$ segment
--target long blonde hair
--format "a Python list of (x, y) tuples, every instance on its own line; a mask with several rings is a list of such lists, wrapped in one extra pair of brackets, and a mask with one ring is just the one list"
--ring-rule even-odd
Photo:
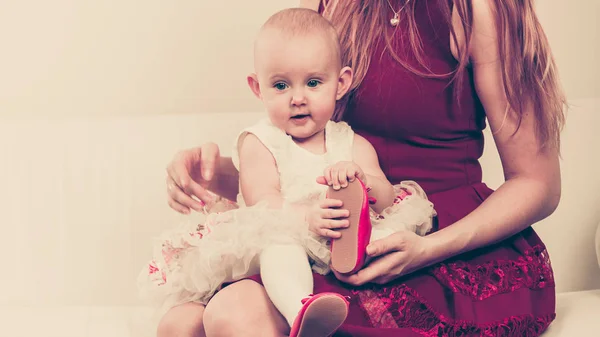
[[(565, 121), (564, 112), (566, 105), (566, 99), (559, 83), (556, 67), (548, 41), (535, 13), (533, 0), (496, 0), (494, 8), (495, 23), (498, 34), (498, 43), (505, 94), (512, 111), (518, 116), (519, 125), (527, 106), (533, 106), (536, 122), (536, 136), (542, 147), (560, 147), (560, 133)], [(469, 63), (470, 38), (472, 33), (473, 13), (471, 0), (452, 0), (453, 4), (461, 20), (465, 39), (465, 44), (458, 54), (458, 67), (450, 74), (436, 74), (430, 71), (423, 57), (423, 50), (415, 16), (415, 7), (418, 0), (409, 2), (401, 13), (401, 21), (405, 22), (409, 30), (399, 37), (407, 37), (420, 69), (413, 67), (392, 49), (393, 36), (385, 32), (389, 11), (387, 0), (322, 0), (323, 15), (332, 22), (339, 34), (344, 65), (352, 67), (354, 71), (354, 79), (350, 93), (354, 92), (361, 84), (371, 61), (373, 43), (383, 36), (386, 44), (386, 49), (394, 59), (411, 72), (424, 77), (449, 77), (454, 84), (455, 96), (458, 100), (465, 72)], [(458, 47), (457, 33), (452, 24), (452, 8), (449, 0), (437, 0), (437, 5), (444, 14), (445, 21), (449, 25), (452, 38)], [(347, 100), (342, 102), (338, 115), (343, 112)]]

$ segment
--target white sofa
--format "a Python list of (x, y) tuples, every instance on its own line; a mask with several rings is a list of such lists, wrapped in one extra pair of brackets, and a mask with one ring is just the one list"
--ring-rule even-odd
[[(43, 329), (45, 336), (150, 336), (152, 329), (144, 323), (150, 311), (140, 305), (135, 296), (135, 277), (150, 253), (151, 238), (178, 220), (178, 216), (165, 203), (164, 167), (177, 150), (212, 140), (222, 145), (223, 152), (228, 155), (235, 133), (261, 116), (257, 113), (215, 114), (206, 113), (194, 115), (32, 120), (5, 119), (0, 121), (0, 206), (0, 224), (4, 239), (0, 249), (4, 273), (0, 280), (0, 314), (3, 331), (10, 331), (6, 336), (34, 336)], [(535, 226), (548, 246), (555, 270), (558, 295), (557, 308), (558, 317), (544, 336), (597, 336), (594, 322), (600, 317), (600, 274), (594, 246), (594, 233), (600, 221), (600, 185), (597, 128), (600, 123), (597, 100), (575, 101), (564, 136), (563, 163), (563, 199), (554, 215)], [(486, 181), (494, 188), (502, 182), (502, 175), (497, 155), (488, 141), (483, 161)]]

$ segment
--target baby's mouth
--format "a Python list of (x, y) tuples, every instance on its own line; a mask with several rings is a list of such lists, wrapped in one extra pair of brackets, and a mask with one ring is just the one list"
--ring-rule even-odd
[(290, 118), (294, 119), (301, 119), (306, 118), (310, 116), (310, 114), (297, 114), (299, 115), (295, 115)]

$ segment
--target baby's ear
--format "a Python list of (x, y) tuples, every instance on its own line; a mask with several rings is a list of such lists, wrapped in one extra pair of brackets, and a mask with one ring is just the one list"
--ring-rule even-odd
[(248, 75), (247, 80), (249, 86), (251, 90), (257, 98), (262, 99), (259, 82), (258, 81), (257, 76), (255, 73), (251, 73), (253, 74)]
[(349, 90), (352, 83), (353, 77), (353, 72), (351, 68), (346, 66), (341, 69), (338, 81), (338, 87), (337, 91), (336, 100), (340, 100), (348, 91)]

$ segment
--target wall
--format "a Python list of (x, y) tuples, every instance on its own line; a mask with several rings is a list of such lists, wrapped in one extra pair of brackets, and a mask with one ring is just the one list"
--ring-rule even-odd
[[(220, 1), (180, 0), (176, 1), (150, 0), (110, 0), (98, 1), (64, 0), (49, 1), (33, 0), (0, 1), (0, 75), (0, 117), (37, 117), (151, 115), (251, 111), (260, 111), (260, 105), (247, 88), (245, 77), (252, 70), (252, 41), (255, 33), (265, 19), (276, 10), (296, 5), (298, 0)], [(567, 92), (571, 99), (600, 97), (600, 88), (596, 80), (600, 72), (600, 66), (597, 61), (600, 48), (599, 28), (595, 18), (600, 12), (600, 2), (593, 0), (538, 0), (539, 14), (553, 46)]]
[(101, 1), (59, 0), (53, 1), (23, 0), (19, 1), (0, 1), (0, 41), (3, 49), (0, 55), (0, 116), (19, 117), (63, 116), (152, 115), (210, 112), (259, 111), (260, 105), (247, 88), (246, 75), (252, 71), (252, 44), (255, 33), (267, 17), (276, 10), (296, 5), (294, 0), (223, 1), (179, 0), (175, 1), (153, 0), (105, 0)]
[[(58, 0), (51, 3), (27, 0), (0, 2), (0, 159), (0, 230), (3, 240), (0, 251), (4, 274), (0, 279), (0, 304), (45, 305), (115, 305), (136, 303), (133, 280), (150, 251), (151, 237), (179, 220), (165, 203), (164, 167), (177, 150), (211, 140), (218, 142), (227, 154), (232, 137), (242, 126), (250, 124), (260, 116), (260, 106), (246, 88), (245, 76), (251, 69), (251, 40), (260, 23), (274, 10), (294, 5), (295, 1), (133, 1), (93, 1)], [(573, 1), (539, 0), (540, 15), (552, 43), (572, 106), (565, 132), (563, 156), (563, 200), (555, 215), (535, 226), (549, 246), (560, 291), (600, 288), (600, 274), (593, 250), (593, 233), (600, 220), (600, 190), (597, 128), (600, 96), (597, 58), (599, 47), (596, 18), (600, 5), (597, 1)], [(503, 181), (498, 159), (489, 134), (483, 162), (486, 180), (494, 187)]]

